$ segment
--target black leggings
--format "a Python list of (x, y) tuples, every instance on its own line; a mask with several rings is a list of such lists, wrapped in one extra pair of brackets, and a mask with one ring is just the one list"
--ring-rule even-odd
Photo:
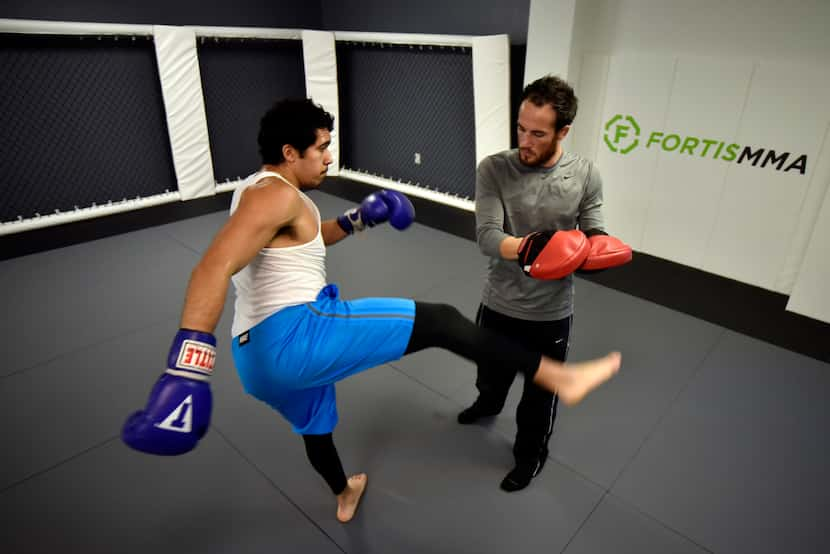
[(482, 328), (462, 315), (458, 309), (450, 305), (420, 302), (415, 302), (415, 317), (412, 335), (404, 354), (409, 354), (431, 347), (443, 348), (479, 364), (487, 362), (511, 366), (524, 373), (527, 378), (532, 379), (539, 366), (541, 359), (540, 352), (530, 350), (519, 343), (491, 330)]
[[(440, 347), (479, 364), (487, 362), (515, 368), (524, 373), (527, 379), (532, 379), (540, 364), (542, 354), (529, 350), (520, 344), (497, 333), (480, 327), (462, 315), (458, 309), (446, 304), (416, 302), (413, 329), (405, 355), (431, 347)], [(302, 435), (310, 463), (325, 480), (336, 496), (346, 488), (347, 479), (333, 441), (332, 433), (322, 435)]]
[(311, 464), (314, 468), (325, 480), (335, 495), (340, 494), (346, 488), (347, 480), (343, 468), (333, 441), (332, 433), (321, 435), (302, 435), (305, 445), (306, 453)]

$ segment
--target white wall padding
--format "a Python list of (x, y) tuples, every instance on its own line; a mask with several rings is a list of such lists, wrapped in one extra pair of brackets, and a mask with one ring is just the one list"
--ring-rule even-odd
[(579, 57), (576, 63), (579, 67), (579, 72), (578, 80), (569, 81), (574, 88), (578, 101), (578, 111), (570, 132), (566, 136), (563, 146), (565, 150), (570, 151), (592, 160), (596, 160), (598, 146), (597, 137), (602, 135), (602, 127), (604, 123), (601, 119), (603, 112), (610, 57), (606, 55), (592, 54), (587, 54)]
[(486, 156), (510, 148), (510, 59), (508, 34), (473, 38), (472, 52), (475, 124), (476, 131), (476, 165)]
[(827, 193), (828, 183), (825, 183), (825, 193), (823, 202), (798, 273), (798, 277), (791, 294), (786, 309), (825, 322), (830, 323), (830, 260), (830, 194)]
[(70, 22), (12, 19), (0, 19), (0, 32), (7, 33), (61, 35), (86, 35), (90, 36), (101, 35), (142, 35), (147, 36), (152, 35), (152, 25), (140, 25), (105, 23)]
[(346, 41), (408, 45), (438, 45), (468, 47), (472, 45), (472, 37), (464, 35), (440, 35), (434, 34), (375, 33), (355, 31), (334, 31), (336, 41)]
[[(728, 164), (726, 185), (716, 207), (718, 211), (701, 266), (704, 270), (782, 293), (791, 291), (776, 289), (781, 273), (791, 273), (786, 267), (793, 244), (792, 240), (806, 210), (815, 216), (815, 210), (805, 204), (811, 181), (815, 174), (821, 146), (830, 118), (830, 100), (815, 91), (827, 90), (827, 80), (820, 67), (800, 67), (794, 64), (763, 62), (756, 64), (740, 117), (740, 124), (735, 137), (735, 143), (766, 149), (765, 157), (771, 150), (778, 154), (791, 153), (779, 171), (774, 163), (732, 163)], [(806, 171), (786, 170), (799, 155), (807, 155)]]
[[(790, 239), (788, 254), (779, 273), (775, 288), (779, 292), (789, 293), (793, 291), (797, 281), (801, 278), (801, 267), (822, 205), (822, 201), (830, 185), (830, 96), (823, 94), (815, 96), (809, 108), (818, 115), (819, 121), (824, 120), (826, 127), (817, 156), (812, 160), (808, 186), (802, 204), (800, 216), (797, 220), (796, 227)], [(830, 70), (825, 67), (823, 72), (816, 71), (814, 67), (805, 71), (805, 86), (812, 86), (816, 90), (830, 90)], [(830, 272), (825, 272), (825, 282), (830, 278)], [(830, 312), (825, 312), (825, 322), (830, 318)]]
[(548, 74), (557, 75), (570, 81), (568, 65), (571, 51), (576, 8), (576, 0), (531, 0), (530, 4), (527, 37), (527, 46), (524, 79), (525, 85)]
[(194, 29), (189, 27), (154, 26), (155, 47), (175, 171), (182, 200), (186, 200), (215, 194), (215, 186), (207, 125)]
[[(604, 144), (604, 134), (608, 132), (611, 139), (616, 137), (615, 126), (606, 131), (605, 127), (615, 116), (632, 116), (643, 132), (647, 129), (663, 129), (666, 115), (675, 67), (675, 59), (657, 55), (621, 55), (610, 58), (600, 127), (596, 129), (595, 141), (598, 145), (596, 163), (603, 179), (603, 212), (608, 232), (623, 239), (636, 250), (641, 250), (651, 192), (657, 165), (657, 149), (644, 149), (641, 135), (639, 145), (624, 155), (610, 151)], [(635, 135), (631, 123), (619, 118), (629, 126), (628, 135)]]
[(352, 180), (365, 183), (380, 188), (400, 191), (408, 195), (426, 199), (441, 204), (461, 209), (470, 212), (475, 212), (475, 205), (474, 201), (451, 194), (444, 193), (439, 191), (386, 178), (348, 169), (343, 169), (340, 173), (341, 177)]
[[(659, 151), (652, 188), (647, 208), (642, 247), (644, 251), (694, 267), (700, 267), (703, 261), (703, 254), (718, 212), (717, 205), (725, 189), (729, 164), (719, 160), (700, 156), (701, 148), (697, 148), (695, 156)], [(677, 60), (665, 122), (661, 130), (665, 134), (677, 132), (696, 137), (713, 137), (732, 140), (736, 135), (753, 68), (751, 62), (684, 57)], [(647, 143), (650, 136), (645, 135), (642, 140)]]
[[(605, 86), (604, 92), (591, 91), (588, 114), (597, 97), (604, 96), (599, 127), (591, 116), (587, 133), (594, 133), (597, 164), (604, 178), (604, 210), (608, 230), (630, 243), (636, 250), (787, 295), (797, 280), (820, 200), (830, 179), (830, 165), (824, 162), (830, 147), (823, 146), (830, 116), (830, 97), (815, 92), (830, 89), (830, 74), (820, 67), (707, 56), (670, 56), (632, 52), (608, 57), (607, 79), (601, 79), (605, 57), (583, 55), (580, 85)], [(591, 147), (583, 134), (572, 144), (590, 155)]]
[(330, 32), (305, 30), (302, 33), (304, 64), (307, 96), (333, 115), (335, 119), (335, 127), (332, 133), (332, 141), (329, 149), (333, 157), (333, 163), (329, 167), (328, 174), (333, 176), (338, 175), (340, 166), (339, 159), (339, 118), (337, 65), (334, 34)]

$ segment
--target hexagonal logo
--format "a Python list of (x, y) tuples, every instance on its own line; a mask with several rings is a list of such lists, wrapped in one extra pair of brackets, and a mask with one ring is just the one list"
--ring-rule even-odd
[(639, 143), (640, 128), (633, 116), (618, 114), (609, 119), (605, 126), (604, 141), (611, 151), (620, 154), (626, 154), (633, 150)]

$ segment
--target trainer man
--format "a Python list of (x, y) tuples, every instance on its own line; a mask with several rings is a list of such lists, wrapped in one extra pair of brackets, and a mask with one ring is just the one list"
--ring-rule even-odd
[[(574, 292), (573, 271), (601, 270), (631, 260), (631, 248), (605, 234), (602, 213), (602, 178), (592, 162), (575, 154), (563, 151), (562, 142), (567, 135), (577, 111), (577, 100), (571, 87), (558, 77), (547, 76), (527, 85), (523, 91), (517, 122), (518, 148), (491, 155), (480, 162), (477, 173), (475, 204), (477, 241), (482, 252), (490, 257), (489, 270), (477, 316), (477, 325), (511, 337), (526, 346), (561, 361), (566, 360), (573, 315)], [(545, 465), (557, 407), (557, 395), (526, 380), (516, 414), (517, 430), (514, 445), (515, 466), (502, 481), (501, 489), (510, 492), (525, 488)], [(476, 386), (480, 394), (473, 404), (458, 415), (458, 423), (469, 424), (501, 412), (516, 372), (512, 366), (490, 358), (477, 365)], [(534, 256), (544, 247), (547, 263)]]

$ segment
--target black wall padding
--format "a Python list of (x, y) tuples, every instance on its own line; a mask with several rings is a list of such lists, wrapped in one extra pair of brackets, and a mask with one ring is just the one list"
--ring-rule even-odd
[(277, 99), (285, 97), (306, 97), (302, 42), (297, 40), (217, 39), (207, 37), (197, 39), (200, 69), (215, 178), (219, 183), (244, 177), (257, 170), (261, 164), (257, 143), (259, 120)]
[[(338, 42), (336, 46), (338, 65), (340, 124), (336, 126), (340, 135), (341, 165), (349, 169), (361, 171), (473, 199), (475, 184), (475, 125), (471, 48), (386, 45), (348, 42)], [(421, 155), (421, 165), (415, 163), (415, 152)]]
[(62, 211), (153, 195), (177, 190), (153, 43), (149, 37), (63, 37), (1, 34), (0, 39), (0, 221), (4, 222)]

